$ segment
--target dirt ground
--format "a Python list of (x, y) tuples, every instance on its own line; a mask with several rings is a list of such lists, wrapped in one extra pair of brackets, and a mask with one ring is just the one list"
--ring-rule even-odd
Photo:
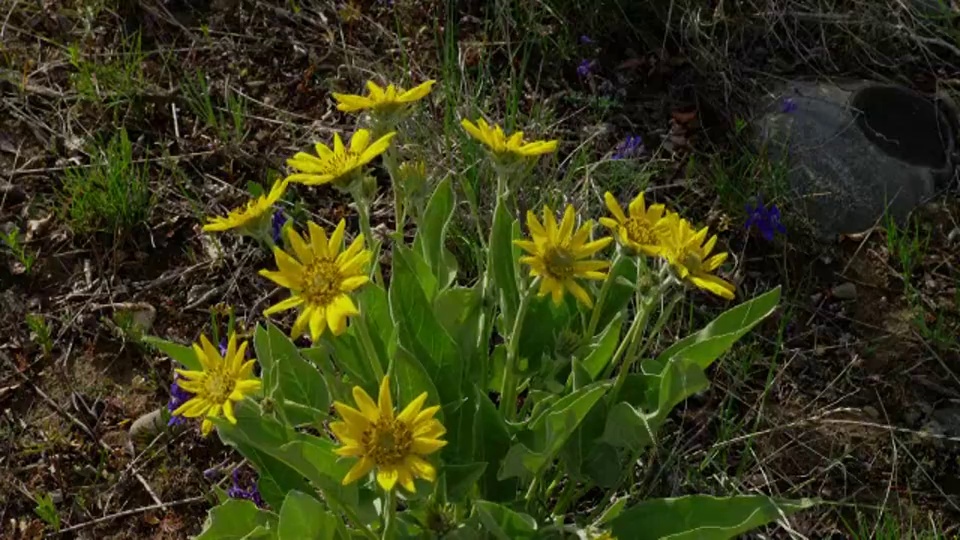
[[(638, 473), (638, 486), (656, 496), (693, 492), (757, 492), (789, 497), (819, 497), (834, 503), (791, 519), (792, 532), (810, 538), (876, 537), (888, 531), (937, 529), (944, 538), (960, 533), (960, 200), (949, 192), (912, 218), (913, 243), (879, 229), (824, 246), (795, 229), (771, 244), (744, 230), (742, 206), (718, 190), (713, 169), (691, 166), (743, 151), (731, 127), (761, 75), (876, 75), (926, 91), (960, 91), (960, 51), (908, 49), (902, 69), (886, 70), (842, 55), (862, 34), (831, 34), (821, 42), (827, 59), (798, 58), (796, 50), (753, 40), (732, 15), (708, 31), (677, 13), (670, 39), (646, 24), (604, 27), (599, 6), (573, 30), (557, 10), (509, 24), (483, 2), (375, 1), (349, 3), (232, 0), (53, 1), (0, 0), (0, 232), (20, 231), (20, 242), (36, 258), (29, 270), (12, 249), (0, 247), (0, 425), (0, 538), (37, 538), (51, 530), (36, 511), (38, 497), (50, 496), (66, 538), (184, 538), (199, 531), (213, 498), (211, 487), (230, 483), (206, 472), (241, 460), (215, 437), (202, 438), (195, 429), (161, 429), (138, 441), (129, 437), (131, 422), (168, 402), (172, 361), (139, 341), (121, 315), (133, 311), (151, 317), (150, 334), (187, 344), (227, 305), (251, 328), (276, 295), (255, 273), (271, 263), (260, 249), (224, 236), (214, 241), (200, 231), (201, 218), (243, 202), (248, 181), (264, 182), (283, 171), (285, 157), (353, 123), (331, 107), (331, 90), (358, 91), (377, 72), (419, 81), (459, 72), (487, 93), (478, 107), (505, 101), (516, 73), (525, 73), (515, 108), (526, 113), (547, 102), (553, 109), (552, 134), (563, 139), (560, 162), (586, 139), (596, 148), (612, 148), (629, 134), (642, 133), (648, 148), (659, 148), (644, 170), (657, 197), (681, 205), (717, 229), (735, 261), (734, 275), (746, 297), (780, 284), (785, 288), (782, 309), (714, 369), (712, 389), (682, 406), (651, 465)], [(68, 169), (87, 168), (96, 158), (92, 143), (113, 137), (122, 126), (132, 144), (133, 167), (142, 165), (153, 199), (146, 217), (121, 233), (82, 227), (63, 188)], [(352, 215), (347, 199), (329, 190), (300, 193), (290, 212), (327, 223)], [(684, 334), (724, 308), (704, 295), (688, 308), (667, 337)], [(204, 73), (215, 119), (204, 118), (184, 85)], [(437, 99), (423, 113), (438, 122), (469, 110)], [(232, 122), (230, 95), (244, 102), (242, 129)], [(382, 189), (378, 217), (387, 225), (390, 195)], [(719, 32), (736, 47), (719, 57)], [(592, 58), (587, 78), (576, 70), (582, 57)], [(748, 187), (752, 169), (731, 169)], [(465, 167), (440, 157), (431, 167)], [(600, 180), (632, 190), (613, 174)], [(575, 13), (583, 7), (574, 1), (557, 3)], [(790, 537), (790, 530), (770, 528), (773, 537)]]

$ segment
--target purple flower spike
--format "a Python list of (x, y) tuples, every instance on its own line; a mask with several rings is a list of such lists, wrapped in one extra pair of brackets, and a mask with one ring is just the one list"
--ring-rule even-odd
[(283, 211), (278, 209), (273, 215), (272, 220), (272, 232), (274, 243), (278, 245), (281, 241), (283, 227), (287, 221), (287, 218)]
[(643, 143), (642, 137), (638, 135), (630, 135), (624, 141), (619, 144), (611, 158), (613, 160), (623, 160), (644, 152), (645, 150)]
[(794, 112), (797, 108), (797, 104), (793, 99), (788, 97), (782, 100), (780, 109), (782, 113), (788, 114)]
[(266, 504), (259, 491), (255, 481), (252, 482), (250, 488), (243, 488), (240, 481), (239, 468), (234, 470), (231, 476), (233, 484), (227, 491), (227, 495), (232, 498), (250, 500), (260, 508), (265, 508)]
[(577, 68), (577, 72), (579, 76), (584, 78), (592, 74), (593, 70), (595, 66), (595, 61), (593, 60), (583, 59)]
[(778, 233), (785, 235), (787, 231), (781, 220), (781, 214), (779, 209), (775, 204), (764, 205), (762, 197), (758, 195), (756, 205), (747, 204), (746, 209), (748, 216), (745, 225), (745, 229), (749, 230), (755, 227), (766, 241), (773, 241), (775, 234)]
[[(167, 409), (171, 414), (183, 404), (193, 397), (193, 395), (180, 387), (177, 382), (179, 376), (175, 375), (174, 381), (170, 387), (170, 399), (167, 405)], [(172, 415), (168, 422), (168, 426), (180, 425), (185, 422), (185, 417), (178, 415)]]
[(228, 349), (228, 342), (226, 337), (220, 339), (220, 341), (218, 345), (219, 353), (221, 357), (225, 357)]

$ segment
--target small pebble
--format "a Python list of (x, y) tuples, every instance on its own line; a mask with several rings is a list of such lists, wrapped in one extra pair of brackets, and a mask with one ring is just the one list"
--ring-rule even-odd
[(835, 298), (842, 300), (851, 300), (857, 298), (857, 292), (856, 285), (850, 282), (846, 282), (836, 286), (831, 289), (831, 295)]

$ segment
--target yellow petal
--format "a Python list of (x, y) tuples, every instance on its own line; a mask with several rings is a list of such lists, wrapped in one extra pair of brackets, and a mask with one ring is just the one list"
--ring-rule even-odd
[(571, 279), (568, 279), (565, 283), (565, 287), (570, 290), (574, 297), (588, 308), (591, 308), (593, 304), (589, 294), (578, 283)]
[(630, 202), (628, 210), (631, 217), (645, 217), (645, 212), (646, 207), (645, 205), (644, 194), (645, 193), (641, 192)]
[(281, 272), (266, 270), (260, 270), (258, 274), (287, 289), (298, 289), (300, 285), (300, 280), (290, 275)]
[(362, 415), (370, 422), (376, 422), (379, 418), (379, 413), (377, 405), (365, 390), (359, 386), (355, 386), (352, 390), (352, 394), (357, 405)]
[(376, 474), (378, 484), (386, 491), (391, 491), (395, 486), (398, 480), (399, 476), (395, 467), (381, 467)]
[(411, 493), (416, 493), (415, 485), (413, 481), (413, 477), (409, 469), (401, 466), (397, 469), (399, 477), (398, 478), (398, 483), (406, 490)]
[(313, 312), (309, 320), (309, 327), (312, 340), (317, 342), (325, 329), (326, 321), (325, 312), (318, 309)]
[(383, 419), (393, 419), (394, 417), (393, 404), (390, 389), (390, 379), (389, 375), (385, 375), (382, 380), (379, 390), (378, 402), (380, 418)]
[(436, 472), (434, 467), (421, 457), (414, 455), (407, 455), (404, 459), (404, 464), (412, 471), (415, 476), (422, 478), (430, 482), (434, 482), (436, 479)]
[(358, 165), (364, 165), (368, 163), (376, 157), (386, 151), (397, 132), (390, 132), (380, 138), (365, 149), (358, 159)]
[(214, 426), (212, 421), (208, 419), (204, 419), (201, 425), (201, 433), (204, 437), (208, 435), (212, 431)]
[(415, 438), (411, 446), (411, 451), (418, 454), (425, 455), (430, 454), (444, 447), (448, 443), (445, 441), (433, 439)]
[(342, 482), (342, 485), (347, 485), (367, 475), (374, 467), (374, 462), (368, 458), (363, 457), (351, 468), (345, 476)]
[(735, 298), (735, 286), (732, 284), (716, 276), (708, 274), (689, 275), (689, 281), (699, 288), (713, 293), (725, 299), (731, 300)]
[(420, 100), (431, 92), (433, 85), (437, 82), (434, 80), (428, 80), (413, 88), (404, 92), (397, 97), (398, 101), (409, 102)]
[(296, 256), (303, 265), (310, 265), (314, 260), (314, 254), (302, 236), (290, 227), (288, 234), (288, 238)]
[(229, 400), (223, 404), (223, 415), (230, 423), (235, 424), (238, 422), (234, 414), (234, 410), (232, 402)]
[(358, 129), (352, 136), (350, 142), (350, 150), (354, 153), (360, 153), (369, 146), (370, 136), (370, 132), (365, 129)]
[(575, 224), (575, 211), (573, 205), (568, 205), (565, 211), (558, 233), (558, 237), (562, 239), (570, 237)]
[(331, 235), (328, 243), (327, 254), (330, 258), (336, 254), (338, 254), (343, 244), (343, 240), (345, 231), (345, 219), (341, 218), (332, 234)]
[(295, 295), (288, 298), (268, 308), (263, 312), (264, 316), (270, 316), (280, 312), (295, 308), (301, 306), (304, 302), (303, 297)]
[(315, 257), (324, 259), (329, 257), (328, 244), (326, 233), (323, 228), (312, 221), (307, 223), (308, 227), (311, 243)]
[(604, 196), (605, 205), (610, 212), (614, 217), (618, 223), (622, 223), (627, 220), (626, 216), (616, 199), (610, 192), (606, 192)]
[[(336, 411), (347, 424), (352, 426), (356, 429), (362, 431), (367, 429), (371, 422), (371, 420), (369, 416), (354, 408), (335, 400), (334, 407)], [(376, 421), (375, 417), (372, 421)]]
[(397, 417), (397, 420), (410, 424), (414, 420), (421, 411), (421, 409), (428, 396), (428, 395), (425, 391), (407, 405)]

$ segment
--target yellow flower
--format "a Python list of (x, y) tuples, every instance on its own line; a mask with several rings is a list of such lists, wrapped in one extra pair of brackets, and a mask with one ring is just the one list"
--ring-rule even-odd
[(236, 334), (232, 333), (229, 337), (226, 353), (222, 357), (218, 350), (205, 335), (201, 335), (201, 344), (193, 343), (193, 349), (202, 367), (201, 371), (179, 369), (175, 370), (183, 379), (177, 382), (178, 386), (195, 395), (171, 413), (175, 415), (191, 418), (204, 417), (201, 428), (202, 435), (208, 435), (214, 426), (210, 418), (223, 416), (230, 422), (235, 424), (234, 403), (261, 389), (261, 381), (252, 376), (255, 360), (244, 361), (247, 345), (246, 341), (240, 343), (238, 348)]
[(555, 152), (559, 141), (535, 141), (529, 142), (524, 140), (522, 131), (515, 132), (509, 138), (498, 124), (488, 125), (483, 118), (477, 120), (476, 124), (466, 119), (462, 120), (461, 124), (470, 136), (487, 146), (495, 155), (527, 158)]
[(309, 327), (311, 339), (317, 341), (328, 326), (334, 335), (339, 335), (346, 331), (347, 317), (359, 315), (359, 311), (348, 294), (370, 281), (364, 270), (372, 256), (371, 252), (363, 249), (363, 234), (358, 235), (348, 248), (341, 252), (344, 239), (345, 222), (342, 218), (329, 240), (323, 228), (312, 222), (308, 223), (309, 243), (295, 231), (290, 228), (288, 236), (293, 252), (289, 254), (278, 247), (273, 249), (278, 271), (261, 270), (259, 274), (292, 291), (291, 296), (264, 311), (264, 315), (268, 316), (288, 309), (299, 308), (300, 312), (293, 326), (291, 336), (298, 337)]
[(315, 143), (316, 156), (299, 151), (293, 158), (287, 160), (287, 165), (301, 172), (289, 175), (286, 180), (292, 182), (298, 182), (308, 185), (319, 185), (333, 182), (338, 183), (348, 183), (361, 168), (387, 149), (396, 132), (388, 133), (371, 143), (371, 133), (365, 129), (359, 129), (351, 136), (349, 149), (345, 147), (338, 133), (334, 135), (334, 145), (332, 149), (321, 143)]
[(332, 94), (337, 103), (338, 110), (345, 112), (355, 112), (369, 109), (379, 113), (390, 113), (422, 99), (430, 93), (436, 80), (429, 80), (411, 89), (404, 90), (390, 83), (385, 89), (372, 81), (367, 82), (368, 96), (337, 93)]
[(330, 427), (342, 444), (336, 451), (339, 456), (360, 458), (343, 479), (343, 485), (347, 485), (367, 475), (373, 468), (377, 469), (377, 481), (384, 490), (392, 490), (398, 483), (410, 492), (415, 492), (414, 478), (422, 478), (433, 483), (436, 478), (436, 469), (422, 457), (435, 452), (448, 443), (440, 439), (447, 431), (434, 416), (440, 410), (439, 406), (422, 408), (428, 396), (425, 391), (405, 407), (399, 415), (395, 415), (389, 385), (389, 376), (384, 376), (379, 391), (379, 403), (375, 403), (369, 395), (359, 386), (353, 387), (353, 396), (359, 410), (337, 401), (333, 405), (343, 421), (331, 422)]
[(575, 213), (572, 205), (568, 205), (561, 223), (558, 225), (553, 212), (549, 207), (544, 207), (544, 227), (531, 210), (527, 214), (527, 224), (532, 240), (516, 240), (515, 244), (530, 255), (519, 258), (520, 262), (530, 266), (530, 276), (542, 276), (538, 296), (544, 296), (550, 293), (555, 304), (560, 304), (565, 290), (569, 290), (582, 303), (591, 308), (593, 302), (584, 288), (576, 282), (576, 278), (602, 280), (606, 278), (606, 273), (602, 271), (608, 267), (609, 263), (605, 261), (585, 259), (612, 243), (613, 238), (607, 237), (588, 242), (593, 226), (592, 220), (585, 223), (574, 233)]
[(670, 212), (657, 226), (662, 245), (661, 255), (671, 266), (678, 277), (688, 283), (727, 299), (733, 299), (735, 288), (733, 284), (712, 274), (728, 258), (728, 253), (723, 252), (710, 256), (718, 240), (715, 235), (707, 239), (708, 227), (696, 231), (689, 222)]
[(645, 206), (644, 195), (642, 191), (628, 206), (629, 216), (625, 214), (615, 198), (610, 192), (606, 192), (604, 197), (606, 205), (614, 218), (603, 217), (599, 220), (601, 224), (610, 229), (622, 245), (631, 250), (650, 256), (657, 256), (661, 249), (655, 226), (664, 215), (665, 207), (661, 204), (654, 204), (649, 207)]
[(245, 206), (230, 211), (227, 216), (208, 218), (208, 223), (202, 227), (204, 231), (224, 231), (237, 228), (249, 228), (269, 216), (272, 206), (283, 196), (288, 184), (286, 180), (282, 181), (278, 180), (274, 184), (269, 193), (260, 196), (247, 202)]

